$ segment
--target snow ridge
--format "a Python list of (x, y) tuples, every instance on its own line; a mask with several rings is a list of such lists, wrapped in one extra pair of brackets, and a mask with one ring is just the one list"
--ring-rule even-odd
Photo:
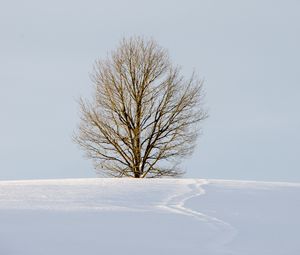
[[(260, 255), (271, 254), (277, 255), (288, 254), (299, 254), (298, 235), (299, 237), (300, 183), (280, 183), (244, 181), (187, 179), (149, 179), (143, 180), (98, 178), (100, 179), (73, 179), (18, 181), (0, 181), (0, 254), (41, 255), (41, 248), (48, 251), (45, 255), (52, 254), (97, 255), (100, 249), (105, 254), (139, 254), (142, 248), (145, 255), (160, 254), (162, 250), (167, 254), (179, 255), (187, 253), (191, 255), (203, 254), (208, 255), (249, 255), (256, 254)], [(34, 240), (36, 245), (27, 245)], [(64, 239), (64, 246), (59, 245)], [(115, 239), (120, 243), (115, 245)]]

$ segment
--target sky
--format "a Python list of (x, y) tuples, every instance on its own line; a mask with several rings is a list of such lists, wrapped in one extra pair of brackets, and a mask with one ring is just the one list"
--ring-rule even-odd
[(107, 54), (117, 46), (121, 38), (136, 35), (152, 37), (162, 46), (168, 49), (173, 63), (182, 66), (183, 73), (188, 77), (194, 70), (204, 81), (206, 94), (205, 103), (210, 116), (203, 125), (202, 132), (193, 156), (185, 160), (182, 166), (188, 173), (184, 177), (300, 182), (300, 113), (300, 80), (299, 71), (300, 49), (300, 2), (296, 0), (277, 1), (273, 0), (233, 1), (212, 0), (162, 1), (115, 0), (107, 1), (91, 0), (79, 1), (63, 0), (41, 1), (34, 0), (22, 1), (11, 0), (0, 3), (0, 173), (0, 180), (20, 179), (96, 177), (91, 162), (83, 157), (83, 152), (71, 140), (79, 120), (77, 99), (81, 96), (90, 96), (92, 89), (90, 76), (94, 60), (106, 58)]

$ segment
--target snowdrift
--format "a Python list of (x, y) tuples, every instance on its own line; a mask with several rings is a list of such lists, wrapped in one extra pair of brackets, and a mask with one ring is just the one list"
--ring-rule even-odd
[(0, 255), (50, 255), (109, 254), (152, 255), (156, 254), (223, 255), (300, 255), (299, 239), (300, 235), (300, 183), (279, 183), (244, 181), (188, 179), (78, 179), (15, 181), (0, 181)]

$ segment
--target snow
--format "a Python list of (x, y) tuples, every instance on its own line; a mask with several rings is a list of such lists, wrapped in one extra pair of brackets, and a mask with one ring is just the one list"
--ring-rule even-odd
[(0, 255), (49, 255), (84, 254), (95, 255), (134, 254), (152, 255), (156, 254), (223, 255), (235, 254), (240, 255), (300, 255), (299, 237), (300, 233), (300, 184), (293, 183), (189, 179), (117, 179), (70, 179), (19, 181), (0, 181)]

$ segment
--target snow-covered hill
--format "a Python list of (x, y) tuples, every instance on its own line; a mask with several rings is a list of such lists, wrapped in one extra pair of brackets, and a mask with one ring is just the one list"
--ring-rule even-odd
[(300, 184), (238, 181), (189, 179), (63, 179), (65, 180), (0, 181), (0, 255), (100, 255), (124, 255), (163, 255), (167, 254), (210, 255), (300, 255)]

